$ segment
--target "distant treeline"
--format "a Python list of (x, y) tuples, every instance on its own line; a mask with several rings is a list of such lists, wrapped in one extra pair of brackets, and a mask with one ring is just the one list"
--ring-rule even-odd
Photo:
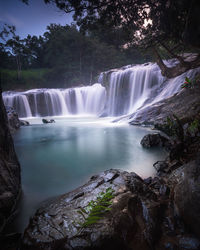
[(113, 68), (120, 67), (124, 65), (136, 63), (142, 63), (146, 61), (151, 60), (151, 56), (144, 55), (134, 47), (124, 45), (127, 38), (128, 34), (119, 29), (100, 26), (86, 33), (80, 32), (74, 24), (63, 26), (55, 24), (47, 25), (47, 31), (40, 37), (28, 35), (24, 40), (15, 34), (15, 28), (7, 26), (7, 38), (0, 45), (0, 58), (1, 80), (4, 90), (15, 89), (25, 89), (47, 87), (68, 87), (91, 83), (95, 82), (98, 74), (103, 71)]

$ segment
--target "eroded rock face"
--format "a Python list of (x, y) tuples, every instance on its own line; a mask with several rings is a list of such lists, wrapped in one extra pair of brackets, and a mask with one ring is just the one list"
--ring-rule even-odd
[[(153, 249), (156, 239), (158, 233), (159, 217), (161, 207), (156, 200), (156, 195), (148, 188), (141, 178), (134, 173), (123, 172), (118, 170), (109, 170), (91, 178), (88, 183), (77, 189), (60, 197), (38, 209), (34, 217), (30, 220), (30, 224), (25, 231), (23, 241), (24, 249), (104, 249), (114, 249), (118, 250), (127, 249)], [(89, 227), (80, 229), (77, 222), (83, 221), (83, 217), (78, 212), (81, 207), (85, 208), (90, 200), (95, 200), (100, 192), (104, 191), (110, 186), (114, 191), (114, 198), (111, 207), (112, 209), (105, 214), (99, 222)]]
[(2, 231), (7, 221), (7, 220), (14, 210), (15, 205), (18, 198), (21, 190), (20, 171), (20, 166), (16, 156), (12, 139), (8, 126), (8, 122), (5, 109), (3, 103), (2, 98), (0, 93), (0, 232)]

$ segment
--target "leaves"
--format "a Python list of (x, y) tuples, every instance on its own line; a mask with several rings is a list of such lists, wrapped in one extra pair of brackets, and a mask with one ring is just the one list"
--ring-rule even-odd
[(195, 120), (191, 122), (190, 127), (189, 125), (188, 130), (191, 134), (196, 133), (199, 131), (200, 125), (199, 121), (200, 120), (196, 119)]
[(81, 229), (82, 228), (87, 227), (98, 222), (103, 216), (106, 212), (111, 210), (110, 205), (112, 205), (112, 201), (111, 201), (114, 197), (114, 190), (111, 188), (107, 188), (105, 192), (103, 192), (99, 193), (96, 200), (91, 200), (85, 208), (80, 208), (77, 212), (83, 217), (84, 221), (83, 223), (78, 222), (78, 223)]
[(194, 80), (195, 81), (190, 80), (187, 76), (185, 79), (185, 81), (181, 86), (181, 88), (194, 88), (195, 84), (196, 81)]

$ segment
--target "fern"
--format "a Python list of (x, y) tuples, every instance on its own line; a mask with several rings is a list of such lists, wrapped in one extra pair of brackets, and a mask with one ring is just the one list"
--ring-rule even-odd
[(100, 220), (107, 211), (111, 210), (110, 205), (112, 205), (112, 201), (110, 201), (114, 198), (114, 194), (113, 196), (114, 190), (111, 188), (107, 188), (105, 192), (103, 192), (99, 193), (96, 200), (91, 200), (85, 208), (80, 208), (77, 212), (83, 217), (84, 221), (83, 223), (78, 222), (80, 228), (84, 228), (96, 223)]

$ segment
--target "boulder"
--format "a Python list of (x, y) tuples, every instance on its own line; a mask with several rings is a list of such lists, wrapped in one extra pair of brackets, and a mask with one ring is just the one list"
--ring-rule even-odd
[[(122, 250), (129, 249), (142, 250), (153, 249), (159, 234), (160, 214), (161, 207), (155, 198), (155, 194), (149, 189), (140, 177), (135, 174), (117, 170), (108, 170), (98, 175), (94, 176), (84, 185), (71, 192), (63, 195), (50, 202), (45, 203), (42, 207), (38, 209), (25, 231), (23, 239), (23, 249), (31, 250), (38, 249), (48, 250), (67, 249), (109, 249)], [(104, 213), (98, 222), (82, 228), (79, 223), (83, 223), (84, 219), (80, 212), (82, 208), (86, 208), (89, 202), (96, 199), (99, 193), (104, 192), (107, 188), (111, 188), (114, 192), (114, 196), (111, 203), (110, 210)]]
[[(8, 220), (15, 211), (15, 206), (20, 194), (21, 190), (20, 167), (14, 148), (13, 141), (9, 129), (8, 124), (8, 120), (6, 115), (6, 111), (3, 103), (1, 93), (0, 94), (0, 234)], [(10, 112), (13, 113), (12, 109)]]
[(159, 133), (155, 133), (151, 134), (148, 134), (144, 136), (140, 143), (141, 143), (141, 145), (145, 148), (150, 148), (156, 146), (165, 146), (168, 141), (169, 141), (168, 138), (165, 137), (160, 135)]
[(30, 124), (28, 121), (24, 120), (20, 120), (20, 126), (29, 126)]
[(47, 120), (49, 119), (42, 119), (42, 121), (44, 124), (51, 123), (55, 123), (55, 120), (53, 119)]

